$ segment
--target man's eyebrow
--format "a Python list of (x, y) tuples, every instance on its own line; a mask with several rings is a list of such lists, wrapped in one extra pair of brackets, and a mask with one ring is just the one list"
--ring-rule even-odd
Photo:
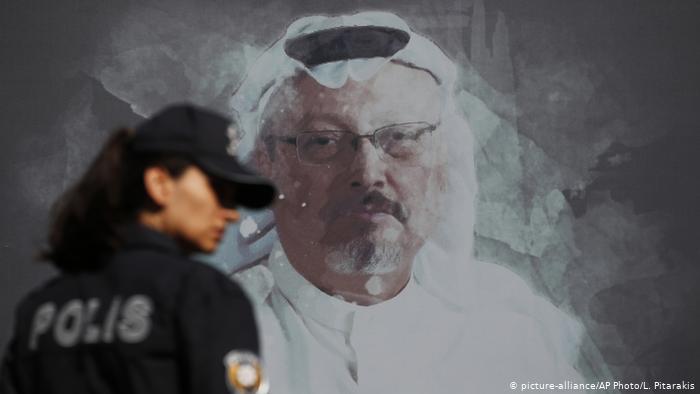
[(310, 131), (309, 128), (315, 123), (325, 123), (331, 125), (336, 126), (340, 129), (347, 130), (351, 129), (348, 124), (345, 118), (340, 115), (333, 113), (324, 113), (320, 114), (306, 113), (297, 124), (295, 131)]

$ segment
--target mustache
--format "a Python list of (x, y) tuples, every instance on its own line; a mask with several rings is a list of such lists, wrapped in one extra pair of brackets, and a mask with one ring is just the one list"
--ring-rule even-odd
[(374, 190), (364, 194), (357, 198), (342, 202), (335, 206), (330, 212), (332, 218), (344, 215), (361, 210), (367, 210), (375, 212), (383, 212), (392, 215), (401, 223), (405, 223), (409, 217), (409, 212), (405, 205), (397, 201), (393, 200), (378, 190)]

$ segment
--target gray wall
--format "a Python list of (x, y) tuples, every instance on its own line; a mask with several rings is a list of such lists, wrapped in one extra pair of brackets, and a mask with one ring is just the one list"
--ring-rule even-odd
[(700, 192), (696, 171), (700, 168), (697, 105), (700, 101), (698, 44), (700, 3), (693, 1), (485, 1), (323, 1), (315, 0), (267, 2), (213, 1), (97, 4), (89, 1), (57, 2), (16, 2), (2, 6), (2, 128), (0, 135), (2, 190), (0, 344), (10, 337), (13, 307), (22, 295), (53, 273), (49, 268), (32, 260), (43, 239), (50, 203), (82, 171), (110, 129), (129, 124), (171, 101), (189, 100), (225, 111), (227, 99), (243, 75), (247, 64), (298, 15), (384, 8), (399, 13), (417, 30), (433, 38), (460, 66), (460, 89), (472, 93), (461, 102), (473, 124), (478, 142), (477, 161), (480, 189), (476, 250), (478, 258), (510, 267), (561, 308), (570, 311), (584, 323), (590, 336), (588, 363), (600, 375), (610, 374), (618, 379), (689, 379), (700, 375), (700, 305), (698, 228)]

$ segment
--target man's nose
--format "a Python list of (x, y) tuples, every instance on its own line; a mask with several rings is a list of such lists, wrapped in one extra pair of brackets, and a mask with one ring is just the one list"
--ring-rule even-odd
[(223, 209), (223, 213), (224, 219), (228, 222), (237, 222), (240, 218), (240, 214), (238, 210), (230, 208), (221, 208)]
[(352, 174), (351, 181), (351, 187), (383, 187), (386, 180), (385, 176), (386, 168), (386, 163), (382, 160), (379, 152), (367, 138), (360, 138), (357, 142), (357, 150), (350, 169)]

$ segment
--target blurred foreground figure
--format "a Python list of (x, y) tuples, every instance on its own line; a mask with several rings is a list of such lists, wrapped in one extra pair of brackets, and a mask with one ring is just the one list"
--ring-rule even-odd
[(263, 393), (267, 388), (258, 357), (258, 335), (251, 305), (239, 287), (217, 270), (187, 257), (193, 252), (211, 253), (217, 248), (227, 224), (240, 218), (236, 207), (261, 208), (269, 204), (276, 193), (271, 183), (241, 166), (235, 157), (226, 153), (230, 121), (224, 117), (190, 105), (171, 106), (147, 120), (135, 129), (116, 130), (81, 180), (58, 201), (50, 232), (49, 248), (43, 255), (61, 271), (60, 275), (25, 297), (17, 309), (14, 337), (5, 358), (0, 383), (1, 393)]
[(535, 295), (521, 279), (501, 266), (473, 261), (472, 250), (476, 186), (471, 128), (453, 102), (457, 68), (433, 42), (411, 30), (398, 16), (381, 11), (332, 17), (312, 16), (299, 19), (257, 60), (231, 102), (241, 117), (244, 132), (236, 143), (239, 153), (279, 187), (278, 201), (271, 211), (244, 219), (238, 239), (239, 258), (246, 268), (237, 275), (258, 305), (264, 355), (272, 389), (279, 393), (501, 393), (510, 391), (512, 383), (583, 383), (573, 365), (578, 353), (579, 325), (544, 299)]

